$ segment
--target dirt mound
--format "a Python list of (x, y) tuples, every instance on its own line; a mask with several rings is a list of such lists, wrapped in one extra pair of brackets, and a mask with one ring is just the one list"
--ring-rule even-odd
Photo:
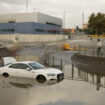
[(4, 47), (5, 48), (0, 48), (0, 57), (4, 57), (13, 55), (13, 51), (11, 51)]
[(13, 45), (11, 46), (7, 46), (7, 49), (10, 51), (16, 51), (22, 48), (23, 47), (21, 47), (18, 45)]

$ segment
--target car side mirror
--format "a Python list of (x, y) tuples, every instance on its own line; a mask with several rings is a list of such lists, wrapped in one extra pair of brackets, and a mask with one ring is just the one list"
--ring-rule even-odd
[(31, 69), (30, 68), (26, 68), (26, 70), (30, 71)]

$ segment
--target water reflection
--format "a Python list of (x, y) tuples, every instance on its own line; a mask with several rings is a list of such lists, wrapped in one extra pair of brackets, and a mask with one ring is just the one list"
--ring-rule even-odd
[(88, 82), (88, 83), (96, 85), (96, 89), (97, 91), (100, 90), (100, 86), (101, 87), (105, 88), (105, 71), (103, 70), (104, 71), (100, 70), (102, 71), (98, 70), (82, 70), (84, 69), (81, 70), (80, 68), (76, 67), (73, 65), (66, 65), (64, 69), (65, 78), (73, 80), (82, 81)]
[(0, 94), (1, 92), (0, 99), (0, 104), (3, 105), (8, 105), (6, 104), (13, 105), (104, 105), (105, 101), (104, 102), (105, 93), (104, 95), (105, 90), (101, 89), (101, 91), (100, 92), (96, 92), (94, 88), (94, 86), (88, 84), (80, 81), (76, 81), (66, 80), (58, 84), (51, 86), (36, 86), (33, 88), (25, 89), (21, 89), (13, 87), (9, 88), (0, 88)]
[(48, 80), (47, 79), (44, 83), (40, 83), (36, 80), (31, 78), (32, 79), (28, 78), (26, 78), (18, 77), (20, 78), (16, 77), (10, 77), (6, 78), (2, 76), (0, 76), (0, 80), (1, 82), (0, 86), (4, 88), (7, 88), (15, 86), (15, 87), (20, 88), (24, 88), (22, 89), (26, 88), (30, 88), (38, 85), (39, 86), (53, 85), (57, 83), (58, 83), (57, 80), (52, 81)]

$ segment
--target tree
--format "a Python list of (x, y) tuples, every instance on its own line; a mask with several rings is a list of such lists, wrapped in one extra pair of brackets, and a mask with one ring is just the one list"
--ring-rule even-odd
[(96, 15), (93, 13), (92, 13), (89, 18), (88, 24), (89, 22), (88, 28), (90, 33), (93, 34), (101, 34), (105, 33), (105, 14), (101, 13), (97, 13)]

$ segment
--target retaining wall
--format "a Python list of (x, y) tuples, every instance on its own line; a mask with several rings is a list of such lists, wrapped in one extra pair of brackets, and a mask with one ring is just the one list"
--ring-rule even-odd
[(67, 35), (63, 36), (65, 35), (61, 35), (47, 34), (0, 34), (0, 41), (4, 41), (15, 42), (37, 42), (50, 41), (58, 41), (63, 39), (67, 39), (69, 37)]

